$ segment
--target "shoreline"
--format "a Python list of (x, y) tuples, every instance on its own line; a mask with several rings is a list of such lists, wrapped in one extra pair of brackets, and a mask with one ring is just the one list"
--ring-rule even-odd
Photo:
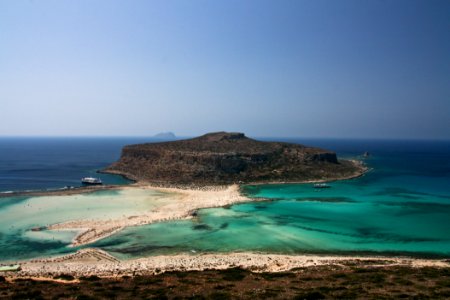
[[(158, 186), (148, 182), (142, 181), (137, 181), (137, 178), (131, 178), (125, 174), (113, 171), (112, 174), (121, 175), (136, 181), (132, 184), (124, 185), (89, 186), (63, 190), (51, 191), (14, 193), (0, 196), (50, 196), (73, 195), (95, 192), (105, 190), (122, 190), (139, 188), (144, 189), (148, 189), (168, 194), (167, 199), (167, 204), (150, 211), (143, 212), (142, 214), (114, 219), (104, 220), (94, 219), (92, 220), (82, 219), (53, 224), (46, 227), (47, 230), (54, 230), (58, 231), (69, 230), (77, 231), (76, 235), (73, 239), (70, 247), (79, 246), (89, 244), (112, 235), (122, 230), (127, 227), (147, 225), (158, 222), (173, 220), (188, 219), (193, 217), (198, 209), (219, 207), (223, 207), (237, 203), (247, 202), (262, 201), (267, 199), (255, 198), (248, 198), (241, 190), (242, 186), (237, 184), (228, 185), (204, 186), (194, 186), (167, 185)], [(305, 184), (326, 181), (341, 180), (346, 180), (362, 176), (369, 170), (362, 161), (352, 160), (351, 162), (357, 167), (358, 171), (351, 175), (344, 178), (323, 180), (315, 180), (291, 183)], [(281, 184), (289, 182), (265, 182), (260, 184)], [(254, 183), (247, 183), (250, 185), (256, 184)]]
[(82, 219), (49, 225), (46, 229), (51, 230), (75, 230), (79, 232), (72, 241), (70, 247), (85, 245), (107, 237), (127, 227), (140, 226), (158, 222), (179, 219), (188, 219), (193, 217), (195, 211), (199, 209), (206, 208), (221, 207), (237, 203), (244, 202), (256, 201), (241, 194), (239, 185), (232, 185), (225, 187), (207, 187), (186, 190), (177, 188), (164, 188), (141, 184), (137, 184), (133, 186), (122, 187), (120, 190), (139, 188), (161, 192), (166, 194), (165, 199), (167, 203), (153, 210), (144, 212), (142, 214), (114, 219), (104, 220), (86, 220)]
[(267, 254), (248, 252), (243, 252), (223, 254), (213, 254), (209, 253), (192, 255), (188, 254), (166, 255), (153, 256), (128, 260), (119, 260), (102, 250), (94, 248), (80, 250), (75, 253), (62, 256), (44, 259), (37, 259), (19, 262), (22, 270), (15, 272), (5, 272), (1, 275), (12, 278), (23, 278), (38, 277), (51, 278), (55, 276), (66, 274), (76, 277), (87, 276), (112, 277), (127, 276), (153, 275), (173, 271), (188, 271), (221, 270), (238, 267), (253, 272), (295, 272), (305, 268), (324, 266), (349, 267), (353, 266), (374, 267), (405, 266), (416, 268), (428, 267), (445, 268), (450, 268), (450, 261), (443, 259), (431, 259), (400, 257), (372, 256), (350, 256), (301, 254), (297, 255)]
[(102, 185), (84, 186), (69, 188), (65, 188), (50, 190), (23, 191), (0, 192), (0, 198), (16, 197), (25, 196), (29, 197), (52, 196), (56, 196), (75, 195), (82, 194), (91, 193), (104, 190), (113, 190), (120, 189), (124, 187), (129, 187), (134, 186), (137, 184), (135, 183), (124, 185)]
[[(151, 183), (147, 183), (143, 181), (136, 181), (135, 183), (127, 186), (119, 187), (111, 187), (108, 189), (118, 189), (139, 188), (150, 189), (161, 192), (174, 194), (171, 197), (176, 200), (174, 205), (165, 205), (153, 211), (145, 213), (141, 215), (124, 218), (105, 221), (95, 220), (78, 220), (49, 225), (46, 229), (53, 230), (78, 230), (79, 232), (72, 241), (70, 247), (85, 245), (94, 242), (112, 235), (127, 227), (147, 225), (158, 222), (173, 220), (187, 219), (192, 218), (193, 214), (196, 210), (206, 208), (223, 207), (237, 203), (246, 202), (263, 201), (268, 199), (254, 198), (250, 198), (242, 193), (240, 184), (234, 184), (226, 186), (179, 186), (175, 185), (167, 186), (156, 186)], [(318, 180), (311, 181), (295, 182), (299, 184), (305, 184), (319, 182), (326, 182), (338, 180), (347, 180), (357, 178), (366, 174), (369, 170), (362, 162), (355, 160), (350, 161), (358, 168), (357, 172), (343, 179), (334, 179), (322, 181)], [(280, 184), (288, 182), (275, 183), (274, 182), (260, 184)], [(97, 189), (90, 189), (94, 191)]]
[[(23, 196), (47, 196), (74, 195), (107, 190), (148, 189), (168, 194), (167, 203), (151, 211), (146, 211), (139, 215), (107, 220), (87, 220), (83, 219), (54, 224), (45, 228), (49, 230), (74, 230), (78, 232), (70, 246), (79, 246), (89, 244), (112, 235), (127, 227), (140, 226), (163, 221), (193, 218), (198, 209), (228, 206), (236, 203), (262, 201), (268, 199), (250, 198), (241, 192), (242, 185), (234, 184), (226, 186), (222, 185), (208, 186), (188, 185), (170, 185), (166, 184), (159, 186), (152, 183), (138, 180), (119, 173), (114, 173), (136, 181), (128, 185), (117, 185), (89, 186), (63, 190), (32, 192), (23, 192), (4, 194), (0, 197)], [(281, 264), (290, 269), (300, 266), (308, 266), (311, 259), (321, 264), (330, 264), (325, 261), (370, 260), (390, 260), (395, 258), (386, 257), (382, 258), (349, 256), (293, 255), (244, 253), (210, 254), (159, 256), (120, 261), (102, 250), (87, 248), (62, 257), (37, 259), (23, 262), (23, 270), (33, 270), (34, 274), (38, 277), (50, 269), (52, 273), (66, 269), (75, 274), (113, 274), (117, 268), (124, 272), (131, 270), (143, 272), (153, 265), (158, 265), (153, 269), (172, 270), (171, 265), (177, 265), (176, 270), (184, 270), (188, 269), (195, 270), (214, 268), (228, 268), (238, 265), (251, 270), (255, 269), (268, 270), (286, 270), (281, 268), (268, 267), (268, 262), (283, 257)], [(249, 185), (260, 184), (276, 184), (289, 183), (305, 184), (328, 181), (347, 180), (360, 177), (370, 170), (360, 161), (350, 161), (357, 166), (358, 171), (348, 177), (323, 180), (310, 180), (299, 182), (270, 182), (244, 183)], [(437, 260), (425, 260), (429, 264), (434, 264)], [(93, 271), (89, 266), (93, 262), (95, 266)], [(260, 265), (261, 261), (266, 261), (266, 265)], [(141, 264), (145, 265), (145, 269), (140, 269)], [(82, 257), (90, 257), (87, 261)], [(259, 261), (256, 265), (251, 261)], [(197, 267), (191, 267), (195, 262)]]
[(363, 160), (355, 159), (344, 159), (341, 161), (346, 161), (351, 163), (357, 169), (354, 173), (346, 176), (325, 178), (325, 179), (292, 180), (268, 181), (259, 181), (251, 182), (253, 181), (245, 182), (243, 181), (230, 183), (216, 184), (207, 183), (203, 184), (171, 184), (167, 182), (161, 181), (163, 182), (150, 181), (143, 179), (139, 178), (128, 173), (116, 170), (104, 169), (99, 172), (107, 174), (119, 175), (123, 177), (136, 183), (152, 185), (152, 186), (165, 188), (166, 187), (170, 188), (189, 189), (227, 186), (231, 184), (246, 185), (259, 185), (282, 184), (301, 184), (316, 183), (333, 182), (342, 180), (346, 180), (355, 179), (365, 175), (368, 172), (372, 170), (372, 168), (367, 167)]
[(239, 185), (264, 185), (287, 184), (308, 184), (321, 183), (334, 182), (346, 180), (351, 180), (359, 178), (365, 175), (373, 169), (366, 166), (363, 161), (358, 160), (347, 160), (354, 164), (359, 169), (355, 173), (347, 176), (324, 179), (319, 179), (299, 181), (281, 181), (259, 182), (253, 182), (243, 183)]
[(246, 182), (238, 182), (226, 184), (207, 184), (203, 185), (197, 184), (172, 184), (165, 182), (159, 182), (143, 180), (129, 174), (113, 170), (107, 170), (105, 169), (97, 171), (99, 173), (117, 175), (121, 176), (128, 180), (133, 181), (129, 184), (119, 185), (99, 185), (74, 187), (69, 189), (64, 188), (51, 190), (16, 191), (6, 191), (0, 192), (0, 199), (3, 198), (23, 196), (35, 197), (42, 196), (57, 196), (90, 193), (103, 190), (114, 190), (129, 187), (141, 187), (146, 186), (158, 189), (170, 189), (189, 190), (226, 188), (231, 185), (260, 185), (283, 184), (306, 184), (330, 182), (334, 182), (344, 180), (349, 180), (356, 179), (365, 175), (373, 169), (366, 166), (363, 161), (355, 159), (347, 160), (354, 164), (359, 169), (354, 173), (348, 176), (323, 179), (304, 180), (300, 181), (296, 180), (292, 181), (268, 181)]

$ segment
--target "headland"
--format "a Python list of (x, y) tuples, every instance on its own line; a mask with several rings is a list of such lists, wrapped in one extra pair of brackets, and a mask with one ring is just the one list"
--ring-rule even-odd
[(247, 137), (242, 133), (217, 132), (206, 134), (196, 138), (167, 142), (132, 145), (124, 147), (120, 159), (101, 172), (119, 174), (142, 183), (165, 186), (181, 185), (186, 186), (206, 186), (255, 183), (318, 182), (354, 178), (364, 173), (367, 169), (361, 162), (337, 159), (336, 153), (331, 151), (297, 144), (278, 142), (267, 142), (255, 140)]

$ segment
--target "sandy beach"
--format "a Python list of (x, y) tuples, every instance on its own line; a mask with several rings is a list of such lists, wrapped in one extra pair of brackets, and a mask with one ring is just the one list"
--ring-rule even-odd
[(8, 277), (44, 277), (49, 278), (63, 274), (69, 274), (76, 277), (94, 275), (104, 277), (147, 275), (157, 274), (169, 271), (185, 271), (215, 269), (219, 270), (234, 267), (238, 267), (255, 272), (275, 272), (294, 271), (299, 268), (331, 265), (343, 267), (350, 266), (365, 266), (378, 267), (397, 266), (420, 267), (450, 267), (450, 262), (446, 260), (421, 259), (398, 257), (380, 257), (376, 256), (368, 257), (320, 255), (282, 255), (276, 254), (246, 253), (178, 255), (155, 256), (130, 260), (119, 261), (106, 252), (98, 249), (89, 248), (81, 250), (73, 254), (47, 259), (40, 259), (21, 262), (21, 271), (5, 273)]
[[(289, 255), (246, 252), (234, 253), (192, 253), (186, 254), (153, 256), (128, 260), (119, 260), (102, 250), (94, 248), (81, 249), (75, 253), (57, 257), (19, 261), (20, 271), (2, 273), (8, 277), (17, 278), (51, 278), (63, 274), (69, 274), (76, 277), (87, 276), (115, 277), (120, 276), (152, 275), (170, 271), (198, 271), (210, 269), (220, 270), (237, 267), (254, 272), (276, 272), (295, 271), (302, 268), (321, 266), (337, 266), (345, 268), (350, 266), (377, 267), (399, 266), (412, 267), (429, 267), (446, 268), (450, 267), (450, 261), (442, 259), (423, 259), (407, 257), (312, 255)], [(240, 202), (257, 201), (246, 197), (240, 193), (240, 189), (238, 185), (211, 187), (184, 188), (180, 187), (158, 187), (143, 183), (137, 183), (132, 185), (114, 189), (147, 189), (164, 193), (164, 204), (150, 211), (145, 211), (141, 214), (114, 219), (102, 220), (79, 220), (50, 225), (47, 229), (54, 230), (78, 230), (79, 232), (72, 242), (72, 246), (88, 244), (113, 234), (129, 226), (138, 226), (167, 220), (193, 218), (197, 209), (225, 206)]]
[(107, 220), (78, 220), (50, 225), (47, 229), (54, 230), (79, 230), (71, 245), (76, 246), (88, 244), (111, 235), (129, 226), (138, 226), (167, 220), (192, 218), (196, 210), (203, 208), (219, 207), (241, 202), (251, 201), (252, 200), (240, 194), (238, 185), (231, 185), (227, 187), (206, 187), (186, 189), (179, 188), (157, 187), (142, 184), (119, 188), (121, 189), (135, 189), (137, 188), (155, 190), (166, 194), (164, 199), (166, 204), (158, 207), (150, 211), (143, 211), (142, 214)]

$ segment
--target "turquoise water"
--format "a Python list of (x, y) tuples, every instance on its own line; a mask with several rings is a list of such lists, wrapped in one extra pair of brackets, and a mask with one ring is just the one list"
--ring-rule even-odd
[(29, 197), (20, 197), (0, 198), (0, 260), (6, 260), (23, 259), (68, 253), (80, 249), (68, 247), (78, 231), (60, 231), (50, 230), (32, 231), (33, 228), (80, 219), (97, 220), (105, 220), (123, 218), (135, 215), (140, 215), (144, 211), (149, 211), (166, 203), (167, 194), (145, 189), (135, 189), (98, 191), (93, 193), (73, 195)]
[[(353, 157), (367, 150), (374, 154), (366, 162), (373, 170), (361, 178), (331, 183), (331, 189), (316, 190), (309, 184), (243, 186), (242, 190), (250, 197), (266, 200), (234, 205), (229, 207), (200, 210), (198, 216), (192, 220), (174, 221), (129, 228), (91, 245), (105, 250), (120, 258), (129, 258), (153, 255), (175, 253), (247, 251), (285, 253), (395, 254), (435, 257), (450, 257), (450, 142), (409, 142), (316, 140), (303, 142), (335, 150), (342, 156)], [(141, 195), (130, 196), (117, 193), (108, 194), (94, 193), (88, 198), (72, 198), (44, 197), (22, 198), (18, 197), (0, 198), (0, 261), (53, 255), (77, 251), (67, 246), (76, 232), (30, 232), (31, 227), (74, 219), (84, 215), (92, 217), (110, 217), (116, 214), (134, 214), (155, 204), (142, 202)], [(136, 206), (136, 200), (142, 204)]]
[[(396, 144), (378, 145), (374, 141), (376, 152), (366, 163), (374, 169), (363, 177), (357, 179), (331, 183), (331, 189), (314, 189), (311, 184), (263, 185), (243, 187), (243, 192), (251, 197), (271, 199), (267, 201), (240, 204), (225, 208), (204, 209), (192, 220), (154, 224), (136, 228), (129, 228), (116, 235), (95, 244), (121, 258), (127, 258), (168, 253), (250, 251), (287, 253), (398, 254), (404, 255), (450, 257), (450, 143), (432, 144)], [(348, 156), (356, 155), (347, 151)]]

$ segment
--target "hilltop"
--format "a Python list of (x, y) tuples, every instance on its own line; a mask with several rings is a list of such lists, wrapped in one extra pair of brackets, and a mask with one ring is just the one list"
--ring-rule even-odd
[(180, 184), (213, 185), (236, 183), (291, 182), (320, 181), (333, 180), (354, 177), (363, 173), (364, 169), (360, 164), (351, 161), (339, 160), (334, 152), (322, 149), (296, 144), (280, 142), (267, 142), (255, 140), (247, 137), (242, 133), (217, 132), (190, 139), (166, 142), (141, 144), (124, 146), (120, 159), (103, 171), (120, 174), (139, 181), (144, 181), (159, 184)]

